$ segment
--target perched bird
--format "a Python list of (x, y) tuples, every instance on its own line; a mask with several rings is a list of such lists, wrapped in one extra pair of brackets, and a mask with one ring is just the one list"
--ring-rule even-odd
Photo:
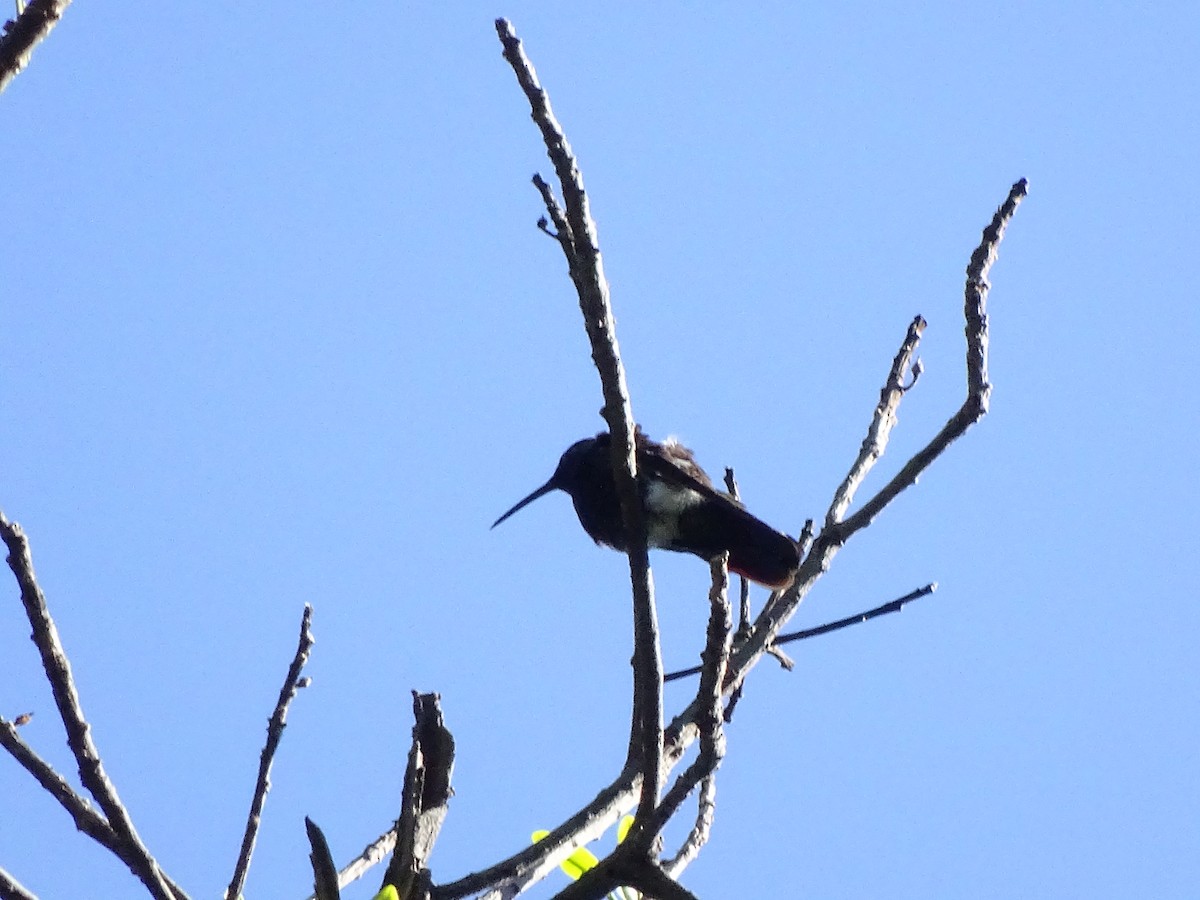
[[(691, 553), (708, 560), (728, 550), (730, 570), (769, 587), (780, 588), (789, 584), (799, 564), (798, 543), (751, 515), (737, 500), (715, 489), (709, 477), (695, 461), (692, 452), (671, 438), (660, 444), (649, 439), (638, 428), (635, 433), (638, 487), (643, 509), (649, 547)], [(582, 527), (594, 541), (624, 552), (628, 545), (610, 460), (610, 435), (604, 431), (591, 438), (580, 440), (566, 450), (549, 480), (495, 520), (492, 529), (533, 501), (556, 489), (566, 491), (571, 497)]]

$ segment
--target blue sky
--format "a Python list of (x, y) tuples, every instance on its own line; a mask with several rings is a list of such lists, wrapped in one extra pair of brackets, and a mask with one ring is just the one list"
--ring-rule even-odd
[[(266, 721), (293, 649), (303, 603), (315, 605), (313, 683), (293, 707), (246, 896), (302, 897), (310, 884), (302, 816), (321, 823), (339, 861), (357, 852), (395, 816), (414, 689), (439, 691), (458, 746), (454, 801), (432, 862), (436, 880), (451, 880), (511, 852), (588, 801), (618, 770), (628, 736), (630, 618), (625, 561), (585, 538), (564, 495), (544, 499), (492, 533), (493, 519), (548, 476), (566, 445), (599, 429), (600, 393), (562, 255), (534, 226), (542, 210), (528, 177), (550, 167), (491, 24), (497, 14), (512, 18), (579, 156), (597, 220), (637, 417), (652, 436), (679, 435), (711, 473), (733, 464), (749, 507), (787, 531), (821, 513), (859, 446), (891, 358), (914, 314), (927, 317), (921, 386), (906, 397), (891, 448), (866, 489), (880, 486), (962, 401), (962, 272), (982, 229), (1017, 177), (1032, 183), (992, 273), (992, 413), (840, 556), (795, 619), (798, 627), (840, 617), (937, 580), (940, 591), (900, 614), (795, 647), (796, 672), (761, 665), (730, 729), (712, 842), (683, 879), (700, 897), (1186, 897), (1200, 878), (1200, 706), (1196, 686), (1196, 369), (1200, 324), (1195, 297), (1200, 12), (1184, 2), (1137, 11), (1117, 4), (761, 4), (750, 10), (619, 4), (572, 13), (538, 4), (482, 5), (76, 4), (0, 100), (6, 244), (0, 325), (0, 508), (25, 526), (100, 749), (145, 841), (193, 896), (219, 896), (231, 873)], [(120, 865), (84, 838), (13, 762), (0, 761), (0, 863), (42, 896), (141, 896)], [(65, 771), (70, 762), (11, 579), (0, 601), (0, 713), (37, 712), (23, 736)], [(703, 641), (707, 568), (692, 558), (653, 557), (668, 668), (692, 664)], [(687, 701), (686, 688), (669, 688), (668, 713)], [(371, 896), (376, 873), (344, 896)]]

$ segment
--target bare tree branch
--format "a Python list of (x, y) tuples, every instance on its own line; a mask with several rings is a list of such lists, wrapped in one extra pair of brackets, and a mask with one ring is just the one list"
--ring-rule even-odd
[(35, 46), (47, 37), (70, 4), (71, 0), (31, 0), (15, 20), (6, 21), (0, 39), (0, 93), (4, 90), (12, 80), (28, 63)]
[[(42, 787), (59, 802), (73, 819), (77, 829), (103, 846), (124, 862), (132, 870), (140, 863), (130, 845), (120, 838), (101, 814), (93, 808), (86, 798), (77, 793), (67, 782), (65, 778), (23, 741), (13, 724), (0, 717), (0, 745), (39, 782)], [(168, 885), (178, 898), (186, 897), (181, 888), (164, 875)]]
[[(310, 857), (314, 878), (314, 899), (319, 900), (340, 900), (340, 892), (337, 873), (327, 841), (323, 832), (307, 815), (305, 821), (306, 832), (310, 845)], [(239, 900), (238, 896), (226, 894), (227, 900)]]
[(1016, 183), (984, 232), (983, 237), (968, 266), (965, 293), (967, 397), (959, 411), (925, 448), (917, 452), (873, 499), (844, 521), (836, 521), (849, 502), (855, 486), (862, 480), (858, 471), (870, 465), (873, 445), (872, 434), (885, 436), (892, 394), (905, 391), (901, 378), (894, 377), (915, 350), (914, 335), (915, 320), (892, 367), (866, 441), (865, 449), (834, 496), (828, 519), (805, 556), (790, 588), (761, 612), (750, 637), (732, 651), (728, 689), (734, 691), (762, 655), (849, 538), (866, 525), (940, 455), (958, 437), (986, 412), (990, 387), (987, 381), (987, 319), (986, 315), (987, 277), (1006, 226), (1029, 187), (1025, 178)]
[(698, 783), (701, 787), (696, 818), (692, 829), (677, 853), (664, 867), (666, 874), (674, 878), (693, 860), (708, 840), (715, 815), (715, 773), (725, 755), (724, 719), (722, 705), (723, 689), (729, 654), (729, 636), (732, 625), (730, 605), (727, 596), (727, 554), (712, 563), (712, 586), (709, 597), (711, 609), (699, 688), (696, 699), (703, 711), (698, 723), (700, 732), (700, 747), (697, 759), (676, 781), (664, 798), (656, 814), (660, 819), (660, 832)]
[(0, 719), (0, 746), (4, 747), (72, 817), (78, 830), (114, 852), (120, 843), (106, 819), (92, 807), (86, 798), (77, 793), (57, 771), (24, 742), (13, 725), (4, 719)]
[[(736, 634), (738, 638), (744, 637), (751, 627), (750, 588), (748, 578), (739, 575), (739, 611), (738, 626)], [(729, 495), (735, 500), (740, 501), (740, 494), (733, 467), (726, 467), (724, 479)]]
[[(396, 831), (394, 827), (370, 843), (354, 860), (341, 869), (338, 873), (338, 886), (343, 887), (362, 877), (370, 869), (385, 859), (394, 849), (396, 842)], [(306, 900), (319, 900), (314, 893)]]
[[(552, 187), (536, 172), (532, 178), (532, 182), (541, 195), (549, 216), (557, 231), (551, 235), (557, 239), (569, 261), (573, 259), (574, 249), (572, 238), (573, 230), (555, 196)], [(548, 234), (552, 234), (545, 227), (543, 218), (538, 225)]]
[(0, 867), (0, 900), (37, 900), (36, 896), (16, 880), (16, 878)]
[(635, 426), (625, 375), (618, 348), (607, 282), (603, 272), (597, 233), (579, 167), (563, 131), (551, 109), (549, 100), (509, 21), (497, 19), (496, 28), (509, 63), (531, 107), (531, 115), (540, 130), (562, 189), (565, 217), (558, 209), (545, 183), (535, 181), (554, 219), (578, 296), (595, 363), (601, 380), (605, 404), (603, 413), (611, 435), (612, 465), (627, 535), (634, 608), (634, 697), (631, 733), (631, 760), (636, 752), (643, 775), (637, 818), (647, 815), (655, 808), (662, 779), (662, 662), (643, 517), (636, 481)]
[(937, 588), (937, 582), (931, 582), (896, 599), (869, 610), (812, 628), (777, 636), (775, 643), (777, 645), (810, 638), (826, 634), (888, 614), (900, 612), (907, 604), (935, 592)]
[(729, 651), (728, 643), (731, 626), (731, 610), (727, 595), (728, 583), (727, 554), (723, 554), (711, 564), (712, 584), (709, 596), (711, 609), (702, 664), (700, 683), (694, 703), (699, 711), (696, 720), (699, 731), (700, 750), (697, 757), (665, 794), (661, 803), (640, 827), (636, 821), (626, 843), (641, 841), (646, 847), (657, 836), (699, 783), (715, 771), (724, 755), (725, 745), (722, 723), (722, 694)]
[(649, 860), (634, 867), (632, 872), (623, 879), (622, 884), (627, 884), (636, 889), (645, 897), (657, 900), (698, 900), (698, 898), (676, 881), (653, 861)]
[(594, 799), (543, 839), (495, 865), (450, 883), (435, 887), (431, 895), (438, 900), (456, 900), (486, 891), (479, 900), (507, 900), (514, 897), (549, 874), (575, 850), (598, 838), (623, 814), (635, 804), (640, 787), (640, 774), (636, 766), (629, 764), (613, 783), (602, 789)]
[[(507, 21), (496, 23), (507, 58), (517, 75), (563, 184), (566, 213), (559, 207), (548, 185), (540, 177), (534, 179), (556, 228), (581, 299), (586, 324), (592, 341), (593, 354), (605, 388), (605, 414), (615, 438), (621, 425), (610, 418), (613, 395), (627, 412), (628, 403), (611, 329), (611, 317), (594, 234), (575, 160), (529, 63)], [(736, 699), (748, 672), (772, 646), (774, 639), (848, 537), (838, 519), (852, 500), (853, 492), (883, 448), (899, 396), (914, 385), (920, 370), (910, 363), (924, 320), (917, 319), (893, 365), (898, 375), (888, 378), (865, 448), (832, 502), (836, 527), (825, 527), (817, 537), (810, 519), (801, 538), (803, 562), (790, 589), (772, 597), (750, 630), (752, 634), (733, 649), (724, 683), (724, 695)], [(485, 891), (487, 900), (515, 897), (578, 847), (590, 841), (617, 819), (642, 780), (643, 768), (634, 764), (636, 746), (649, 746), (636, 738), (644, 694), (637, 682), (642, 670), (635, 658), (635, 715), (629, 762), (620, 776), (591, 802), (542, 841), (487, 869), (433, 890), (433, 896), (447, 900)], [(664, 729), (660, 777), (677, 765), (689, 745), (699, 737), (707, 703), (697, 698)], [(596, 882), (585, 885), (595, 869), (560, 896), (569, 897), (591, 896)], [(642, 783), (638, 815), (644, 822), (657, 806)], [(637, 624), (637, 610), (645, 607), (635, 600), (636, 657), (646, 631)], [(635, 848), (619, 849), (601, 864), (601, 868), (617, 857), (634, 866), (625, 856)], [(635, 599), (638, 593), (637, 562), (631, 552)], [(631, 486), (616, 469), (617, 486)], [(904, 373), (913, 372), (911, 382), (904, 384)], [(589, 269), (587, 260), (594, 260), (598, 266)], [(661, 709), (661, 693), (653, 702)], [(606, 355), (614, 365), (606, 368)], [(626, 529), (635, 531), (627, 518)], [(732, 699), (725, 714), (732, 711)], [(643, 857), (638, 864), (651, 862)]]
[(34, 573), (28, 542), (19, 524), (11, 522), (0, 511), (0, 533), (9, 551), (7, 561), (16, 578), (28, 619), (32, 627), (32, 638), (39, 651), (67, 736), (67, 740), (77, 762), (82, 783), (97, 802), (125, 852), (119, 855), (157, 900), (171, 900), (185, 896), (178, 888), (171, 885), (139, 837), (128, 813), (106, 773), (98, 751), (90, 736), (90, 726), (83, 714), (68, 660)]
[(840, 525), (839, 534), (842, 541), (871, 522), (880, 511), (906, 488), (914, 484), (919, 476), (947, 447), (988, 412), (992, 384), (988, 380), (988, 331), (986, 301), (990, 286), (988, 278), (1006, 228), (1028, 190), (1028, 180), (1020, 179), (1011, 188), (1008, 196), (984, 231), (980, 245), (975, 249), (967, 268), (964, 308), (966, 345), (967, 396), (961, 408), (926, 446), (915, 454), (882, 490)]
[(867, 435), (863, 442), (858, 455), (845, 478), (836, 490), (825, 519), (825, 527), (831, 527), (841, 521), (845, 511), (853, 501), (854, 494), (873, 466), (883, 455), (892, 429), (896, 423), (896, 411), (905, 392), (904, 380), (926, 324), (922, 316), (917, 316), (911, 324), (903, 344), (894, 359)]
[(300, 676), (314, 643), (311, 627), (313, 608), (306, 603), (303, 611), (298, 645), (280, 691), (276, 706), (268, 724), (267, 739), (261, 752), (258, 774), (241, 846), (232, 877), (225, 896), (233, 900), (241, 896), (261, 822), (261, 816), (270, 787), (270, 771), (286, 725), (288, 710), (299, 689), (307, 684)]
[(393, 885), (404, 900), (422, 900), (428, 896), (431, 882), (426, 864), (447, 813), (452, 790), (450, 786), (455, 754), (454, 738), (444, 724), (439, 695), (434, 693), (420, 694), (414, 691), (414, 719), (413, 737), (404, 780), (402, 808), (396, 827), (398, 845), (383, 881), (383, 885)]
[[(886, 614), (899, 612), (909, 603), (935, 592), (938, 584), (934, 582), (914, 590), (903, 596), (871, 609), (823, 625), (778, 636), (772, 646), (777, 647), (782, 644), (824, 635), (853, 625), (863, 623)], [(663, 679), (667, 682), (678, 680), (700, 673), (702, 667), (696, 666), (667, 674)]]
[(645, 856), (626, 843), (555, 896), (555, 900), (600, 900), (620, 887), (624, 886), (636, 889), (641, 896), (655, 900), (698, 900), (695, 896), (673, 879), (653, 860)]

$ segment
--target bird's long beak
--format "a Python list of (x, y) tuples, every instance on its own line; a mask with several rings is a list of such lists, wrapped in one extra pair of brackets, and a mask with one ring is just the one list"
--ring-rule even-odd
[(496, 520), (490, 528), (494, 528), (533, 501), (558, 488), (558, 485), (552, 477), (551, 479), (516, 504), (510, 509)]

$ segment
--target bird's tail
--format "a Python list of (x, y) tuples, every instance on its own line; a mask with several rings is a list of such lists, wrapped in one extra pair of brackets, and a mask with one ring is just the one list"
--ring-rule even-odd
[(738, 503), (721, 495), (706, 497), (704, 502), (683, 513), (680, 520), (675, 548), (709, 559), (724, 551), (729, 553), (728, 570), (773, 589), (784, 589), (792, 580), (799, 565), (799, 548), (794, 540), (753, 516)]

